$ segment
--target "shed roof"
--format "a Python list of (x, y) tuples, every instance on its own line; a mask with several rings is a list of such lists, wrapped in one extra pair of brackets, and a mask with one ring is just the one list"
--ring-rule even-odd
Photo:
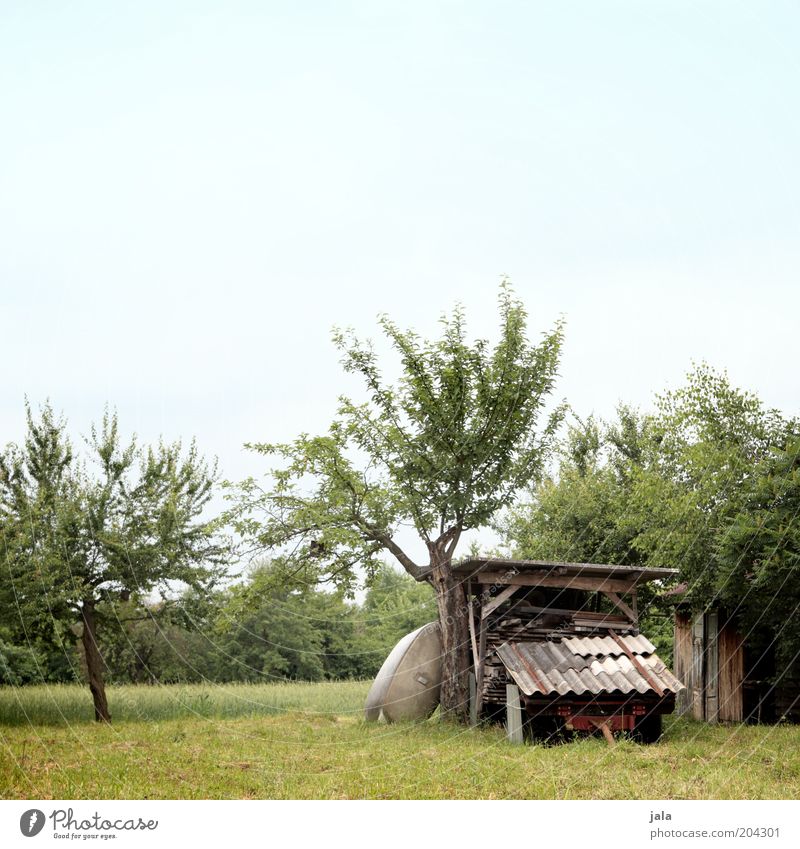
[(677, 569), (629, 566), (603, 564), (517, 559), (468, 557), (453, 565), (453, 572), (466, 576), (478, 575), (482, 572), (492, 572), (504, 570), (520, 573), (544, 573), (554, 575), (609, 577), (624, 579), (630, 578), (640, 582), (661, 579), (675, 578), (679, 573)]
[(677, 693), (685, 687), (669, 670), (655, 653), (652, 644), (642, 635), (596, 638), (565, 638), (559, 641), (547, 640), (532, 642), (506, 642), (497, 649), (497, 654), (521, 690), (527, 695), (597, 695), (601, 693), (642, 694), (662, 695), (668, 693)]

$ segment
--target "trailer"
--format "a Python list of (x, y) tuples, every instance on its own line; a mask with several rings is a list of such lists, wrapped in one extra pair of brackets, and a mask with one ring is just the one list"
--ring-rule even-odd
[(676, 697), (685, 687), (657, 656), (654, 645), (639, 631), (638, 590), (649, 581), (668, 582), (675, 580), (678, 570), (614, 565), (471, 557), (454, 565), (454, 571), (466, 583), (470, 641), (470, 709), (472, 722), (505, 721), (509, 739), (521, 743), (525, 738), (555, 740), (573, 732), (602, 733), (611, 744), (615, 732), (626, 732), (642, 742), (653, 742), (660, 736), (662, 716), (674, 710)]

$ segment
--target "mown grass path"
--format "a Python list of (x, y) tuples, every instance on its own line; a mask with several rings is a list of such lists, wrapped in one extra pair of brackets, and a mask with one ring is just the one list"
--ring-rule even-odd
[[(190, 709), (187, 688), (119, 688), (111, 697), (137, 696), (137, 719), (122, 716), (109, 727), (82, 720), (45, 721), (37, 712), (33, 689), (14, 696), (31, 720), (0, 725), (0, 796), (6, 798), (539, 798), (659, 799), (664, 798), (798, 798), (800, 794), (800, 727), (716, 727), (670, 719), (664, 741), (651, 747), (623, 741), (611, 749), (599, 738), (555, 746), (510, 746), (499, 728), (465, 729), (434, 721), (390, 726), (363, 723), (359, 715), (366, 684), (352, 682), (322, 685), (266, 685), (249, 688), (247, 699), (227, 688), (206, 687), (217, 694), (199, 702), (206, 712)], [(78, 688), (65, 688), (53, 697), (66, 715), (73, 696), (84, 695)], [(0, 691), (0, 719), (3, 715), (9, 690)], [(37, 707), (51, 717), (45, 701)]]

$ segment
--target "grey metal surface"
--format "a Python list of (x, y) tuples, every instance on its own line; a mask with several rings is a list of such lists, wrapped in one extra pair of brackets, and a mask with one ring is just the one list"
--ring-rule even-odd
[(365, 719), (373, 721), (378, 720), (381, 716), (389, 722), (427, 718), (434, 711), (439, 701), (442, 670), (442, 652), (440, 627), (438, 622), (432, 622), (404, 636), (397, 644), (384, 662), (369, 691), (365, 705)]
[[(516, 683), (526, 695), (551, 695), (616, 693), (627, 694), (635, 693), (652, 694), (654, 690), (629, 657), (614, 643), (615, 654), (600, 652), (590, 654), (576, 653), (567, 643), (581, 638), (568, 638), (560, 642), (543, 640), (538, 642), (506, 642), (497, 649), (497, 654)], [(629, 647), (636, 660), (644, 666), (665, 692), (677, 693), (684, 687), (654, 653), (635, 650)], [(593, 638), (601, 643), (610, 638)], [(639, 638), (621, 637), (626, 641)], [(645, 640), (650, 649), (653, 645)]]

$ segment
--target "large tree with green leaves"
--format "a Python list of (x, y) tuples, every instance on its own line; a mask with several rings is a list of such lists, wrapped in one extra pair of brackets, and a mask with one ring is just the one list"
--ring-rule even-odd
[(765, 653), (774, 648), (776, 683), (800, 677), (800, 422), (788, 422), (784, 445), (777, 446), (753, 469), (752, 482), (743, 507), (726, 526), (718, 541), (717, 552), (719, 562), (717, 592), (722, 603), (738, 621), (742, 632)]
[[(600, 424), (590, 420), (571, 429), (562, 447), (557, 475), (537, 485), (529, 500), (508, 512), (502, 527), (507, 545), (519, 555), (678, 568), (687, 588), (685, 598), (696, 609), (722, 606), (746, 635), (757, 630), (789, 660), (797, 653), (798, 583), (797, 525), (798, 423), (765, 406), (754, 394), (733, 386), (726, 374), (701, 363), (690, 371), (681, 387), (656, 396), (655, 411), (644, 416), (622, 406), (614, 423)], [(658, 598), (643, 594), (646, 627), (659, 634)]]
[(643, 452), (631, 469), (631, 496), (626, 513), (636, 527), (635, 546), (651, 566), (677, 566), (689, 587), (689, 597), (697, 607), (713, 604), (726, 594), (727, 573), (719, 551), (720, 540), (728, 525), (748, 509), (760, 465), (785, 444), (790, 425), (777, 410), (767, 408), (756, 395), (732, 385), (727, 375), (703, 364), (693, 367), (680, 388), (657, 395), (655, 413), (647, 418)]
[[(576, 418), (567, 428), (565, 438), (559, 442), (556, 468), (536, 484), (535, 488), (501, 516), (497, 526), (507, 548), (516, 558), (641, 565), (641, 556), (632, 546), (631, 527), (623, 520), (630, 494), (624, 460), (609, 439), (609, 427), (592, 416), (584, 421)], [(635, 413), (622, 407), (619, 418), (635, 425)]]
[[(558, 447), (558, 461), (552, 473), (543, 478), (530, 493), (502, 515), (497, 527), (503, 538), (505, 547), (516, 557), (522, 558), (639, 566), (646, 566), (649, 558), (635, 546), (644, 521), (637, 511), (631, 509), (635, 485), (646, 457), (652, 456), (653, 446), (649, 418), (622, 404), (613, 423), (604, 422), (592, 416), (584, 420), (574, 417)], [(643, 629), (658, 648), (660, 656), (668, 661), (672, 654), (672, 611), (659, 595), (664, 589), (657, 583), (645, 583), (638, 590), (640, 621)], [(607, 599), (599, 597), (586, 603), (610, 609)]]
[[(304, 582), (331, 581), (352, 590), (362, 569), (370, 576), (383, 553), (389, 553), (417, 580), (430, 582), (435, 591), (444, 652), (441, 704), (445, 716), (467, 718), (468, 612), (465, 588), (450, 566), (464, 532), (483, 527), (540, 473), (546, 453), (561, 417), (560, 407), (539, 425), (557, 373), (562, 336), (560, 323), (535, 345), (528, 341), (526, 310), (505, 283), (499, 295), (500, 337), (493, 349), (486, 340), (468, 341), (464, 314), (459, 306), (441, 320), (442, 334), (430, 341), (382, 316), (380, 326), (400, 360), (402, 376), (392, 383), (383, 377), (374, 348), (350, 332), (335, 331), (334, 337), (345, 371), (362, 377), (367, 397), (359, 403), (342, 396), (337, 415), (326, 434), (314, 437), (302, 435), (289, 444), (255, 443), (247, 447), (278, 460), (266, 489), (253, 478), (240, 485), (234, 517), (239, 530), (258, 550), (268, 550), (285, 576)], [(417, 563), (398, 541), (398, 529), (410, 525), (424, 545), (427, 556)]]
[(220, 576), (227, 551), (217, 538), (215, 522), (205, 519), (202, 514), (211, 497), (216, 473), (199, 455), (194, 443), (185, 452), (179, 443), (140, 448), (133, 439), (125, 445), (120, 436), (116, 415), (105, 414), (100, 428), (92, 428), (85, 463), (75, 454), (63, 421), (46, 405), (37, 418), (27, 407), (27, 435), (22, 445), (9, 445), (0, 456), (0, 542), (2, 546), (3, 600), (6, 619), (15, 621), (17, 633), (32, 644), (38, 635), (67, 642), (79, 628), (96, 719), (110, 721), (97, 634), (106, 613), (115, 600), (147, 595), (157, 589), (167, 594), (173, 581), (205, 590)]

